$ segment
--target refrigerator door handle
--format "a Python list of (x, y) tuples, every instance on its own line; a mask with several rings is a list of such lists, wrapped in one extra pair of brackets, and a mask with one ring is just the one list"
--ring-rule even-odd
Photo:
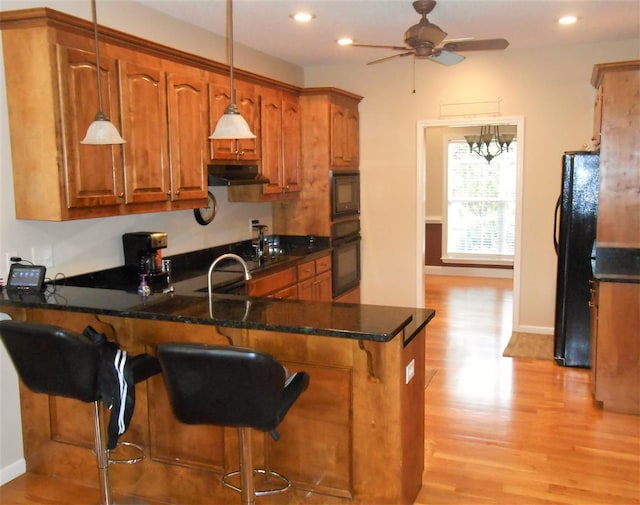
[(560, 213), (560, 209), (562, 196), (561, 194), (558, 198), (555, 208), (554, 219), (554, 229), (553, 234), (554, 248), (557, 256), (559, 253), (559, 246), (558, 237), (559, 229), (558, 224)]

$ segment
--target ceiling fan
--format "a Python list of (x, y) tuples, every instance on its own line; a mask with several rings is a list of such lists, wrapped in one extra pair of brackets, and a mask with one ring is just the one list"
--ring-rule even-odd
[[(413, 55), (416, 59), (429, 59), (445, 65), (453, 65), (465, 59), (465, 57), (456, 53), (464, 51), (495, 50), (502, 50), (509, 46), (509, 41), (500, 38), (479, 40), (464, 39), (445, 41), (447, 33), (427, 19), (427, 15), (436, 7), (436, 0), (417, 0), (412, 3), (414, 8), (422, 17), (418, 23), (410, 27), (405, 33), (404, 39), (406, 46), (395, 46), (353, 43), (352, 46), (358, 47), (385, 48), (403, 52), (397, 54), (372, 61), (367, 64), (376, 64), (394, 58)], [(444, 40), (444, 44), (440, 45)]]

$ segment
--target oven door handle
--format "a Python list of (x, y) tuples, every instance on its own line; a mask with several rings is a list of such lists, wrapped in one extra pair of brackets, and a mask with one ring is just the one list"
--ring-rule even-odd
[(357, 234), (348, 236), (339, 238), (340, 239), (334, 239), (333, 244), (333, 248), (338, 247), (346, 245), (352, 243), (361, 241), (361, 237), (359, 233)]

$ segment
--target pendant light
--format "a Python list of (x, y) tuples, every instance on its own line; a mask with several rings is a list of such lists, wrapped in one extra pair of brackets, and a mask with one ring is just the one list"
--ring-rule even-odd
[(98, 36), (98, 29), (96, 9), (96, 0), (91, 0), (92, 13), (96, 59), (97, 81), (97, 88), (99, 109), (95, 117), (94, 121), (90, 124), (85, 137), (80, 144), (102, 145), (121, 144), (126, 142), (120, 135), (117, 129), (109, 120), (103, 111), (100, 58)]
[(240, 113), (235, 101), (234, 78), (234, 64), (233, 57), (234, 53), (233, 24), (233, 11), (232, 0), (227, 0), (227, 20), (228, 24), (227, 29), (229, 37), (228, 43), (230, 68), (230, 102), (225, 111), (218, 121), (214, 131), (208, 139), (252, 139), (257, 137), (251, 131), (249, 126)]

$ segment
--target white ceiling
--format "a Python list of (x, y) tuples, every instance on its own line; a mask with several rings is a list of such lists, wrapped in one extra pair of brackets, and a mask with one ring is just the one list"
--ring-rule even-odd
[[(337, 46), (336, 40), (347, 35), (360, 43), (392, 45), (403, 45), (404, 31), (420, 19), (409, 0), (234, 0), (234, 41), (300, 66), (351, 63), (363, 63), (394, 54), (391, 50)], [(427, 18), (449, 34), (447, 39), (472, 38), (506, 38), (510, 43), (509, 50), (582, 43), (640, 38), (640, 0), (440, 0)], [(141, 3), (174, 17), (224, 36), (226, 32), (226, 0), (137, 0)], [(289, 16), (300, 9), (314, 13), (316, 18), (307, 25), (296, 24)], [(580, 22), (571, 26), (560, 26), (555, 21), (566, 13), (578, 16)]]

